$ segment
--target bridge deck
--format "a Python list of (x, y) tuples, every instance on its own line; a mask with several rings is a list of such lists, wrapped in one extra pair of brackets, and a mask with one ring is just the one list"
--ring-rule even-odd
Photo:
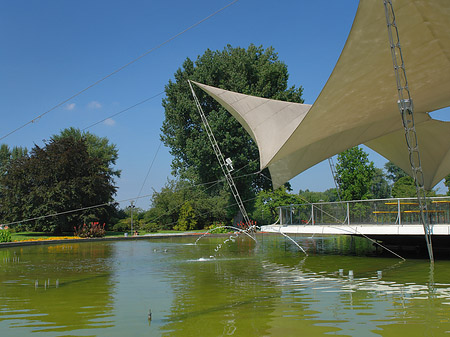
[[(281, 232), (288, 234), (309, 234), (338, 235), (377, 235), (424, 235), (424, 230), (422, 225), (418, 224), (406, 224), (402, 225), (394, 224), (384, 224), (380, 225), (372, 224), (343, 224), (330, 224), (320, 225), (314, 224), (316, 225), (269, 225), (260, 227), (262, 232), (272, 232), (276, 233)], [(431, 226), (432, 235), (446, 235), (450, 236), (450, 224), (435, 224)]]

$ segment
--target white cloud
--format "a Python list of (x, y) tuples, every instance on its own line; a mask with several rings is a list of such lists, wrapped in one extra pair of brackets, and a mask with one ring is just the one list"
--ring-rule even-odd
[(97, 101), (93, 101), (88, 104), (88, 108), (93, 109), (100, 109), (102, 106), (103, 105), (99, 102)]
[(114, 126), (116, 123), (113, 119), (109, 118), (107, 119), (102, 123), (105, 125), (110, 126)]
[(66, 105), (65, 108), (67, 110), (71, 111), (75, 109), (76, 104), (74, 103), (70, 103)]

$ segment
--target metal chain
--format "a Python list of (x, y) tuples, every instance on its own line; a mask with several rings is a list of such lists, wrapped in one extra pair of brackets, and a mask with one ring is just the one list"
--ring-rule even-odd
[(410, 92), (406, 75), (406, 71), (402, 53), (398, 29), (396, 22), (394, 10), (391, 0), (384, 0), (385, 13), (387, 24), (391, 54), (392, 58), (397, 85), (398, 97), (398, 104), (405, 133), (405, 137), (409, 152), (409, 158), (416, 187), (417, 197), (419, 205), (420, 215), (420, 219), (424, 229), (427, 247), (431, 263), (434, 263), (434, 259), (431, 238), (431, 230), (427, 220), (427, 203), (424, 185), (424, 177), (421, 163), (418, 139), (415, 128), (414, 117), (413, 113), (414, 109), (413, 103)]

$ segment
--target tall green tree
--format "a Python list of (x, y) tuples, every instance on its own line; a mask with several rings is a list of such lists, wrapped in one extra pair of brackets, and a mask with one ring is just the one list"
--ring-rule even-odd
[[(27, 148), (25, 148), (14, 146), (12, 150), (10, 148), (7, 144), (1, 144), (0, 149), (0, 177), (1, 177), (7, 174), (7, 167), (12, 160), (15, 160), (20, 158), (26, 156), (28, 152)], [(0, 206), (3, 198), (2, 191), (2, 185), (0, 181)], [(4, 217), (3, 216), (2, 212), (0, 207), (0, 218)]]
[[(222, 172), (209, 142), (196, 107), (187, 81), (192, 80), (229, 90), (257, 96), (295, 102), (302, 102), (302, 88), (288, 87), (288, 75), (287, 66), (279, 60), (273, 48), (265, 48), (251, 45), (246, 49), (229, 45), (222, 50), (213, 51), (209, 49), (194, 62), (188, 57), (174, 75), (174, 81), (170, 80), (165, 88), (166, 96), (162, 103), (165, 110), (165, 119), (161, 129), (162, 133), (161, 138), (173, 156), (172, 167), (174, 174), (196, 183), (202, 183), (214, 181), (222, 177)], [(197, 88), (196, 93), (207, 117), (214, 134), (224, 155), (231, 158), (236, 169), (240, 169), (236, 183), (243, 199), (252, 199), (257, 191), (271, 187), (269, 180), (257, 175), (247, 175), (258, 170), (259, 157), (258, 148), (248, 134), (233, 117), (212, 98)], [(209, 189), (212, 194), (217, 193), (221, 187)]]
[(0, 174), (5, 174), (6, 172), (6, 168), (9, 162), (27, 155), (28, 151), (26, 147), (20, 147), (14, 146), (11, 151), (9, 146), (6, 144), (1, 144), (0, 149)]
[(368, 199), (370, 196), (371, 183), (375, 173), (375, 168), (373, 162), (369, 161), (367, 153), (361, 148), (357, 146), (340, 153), (337, 158), (336, 171), (337, 179), (341, 189), (341, 196), (343, 200), (357, 200)]
[[(114, 206), (108, 206), (67, 213), (64, 212), (111, 202), (116, 191), (111, 172), (104, 167), (104, 162), (89, 154), (86, 140), (68, 136), (50, 140), (43, 148), (35, 145), (29, 156), (23, 156), (10, 162), (7, 167), (7, 173), (0, 178), (0, 183), (3, 187), (3, 195), (1, 207), (4, 221), (14, 222), (37, 218), (35, 220), (23, 222), (24, 229), (57, 233), (72, 231), (74, 227), (83, 223), (92, 221), (107, 222), (113, 211)], [(44, 218), (40, 217), (57, 213), (63, 214)]]

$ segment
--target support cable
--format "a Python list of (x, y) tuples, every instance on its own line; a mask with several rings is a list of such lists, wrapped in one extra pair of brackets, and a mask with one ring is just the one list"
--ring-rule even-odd
[(1, 137), (0, 136), (0, 141), (23, 128), (28, 125), (36, 122), (45, 115), (54, 110), (60, 107), (74, 98), (80, 95), (86, 91), (99, 84), (105, 80), (119, 72), (143, 58), (149, 54), (162, 47), (170, 42), (180, 36), (216, 15), (237, 2), (239, 0), (234, 0), (225, 6), (209, 15), (173, 36), (134, 59), (122, 66), (100, 79), (66, 99), (62, 101), (48, 110), (39, 115), (28, 122), (20, 126)]
[(136, 200), (140, 198), (141, 194), (146, 182), (149, 175), (153, 166), (160, 149), (162, 144), (162, 140), (159, 144), (159, 145), (151, 163), (144, 180), (142, 185), (140, 189), (137, 198), (136, 196)]
[(163, 92), (161, 92), (157, 94), (143, 100), (118, 112), (114, 113), (114, 114), (107, 117), (88, 126), (82, 129), (84, 130), (81, 131), (84, 131), (103, 122), (104, 122), (107, 120), (117, 116), (136, 107), (153, 99), (165, 93)]
[(427, 200), (424, 185), (424, 177), (422, 168), (417, 134), (415, 128), (414, 115), (413, 111), (414, 109), (406, 75), (406, 71), (402, 53), (398, 29), (396, 21), (394, 9), (391, 0), (384, 0), (384, 5), (391, 53), (396, 80), (398, 96), (398, 104), (405, 133), (405, 137), (408, 148), (410, 161), (413, 177), (415, 182), (418, 202), (419, 203), (420, 219), (424, 229), (425, 236), (430, 262), (434, 264), (434, 260), (431, 236), (432, 232), (427, 221)]

